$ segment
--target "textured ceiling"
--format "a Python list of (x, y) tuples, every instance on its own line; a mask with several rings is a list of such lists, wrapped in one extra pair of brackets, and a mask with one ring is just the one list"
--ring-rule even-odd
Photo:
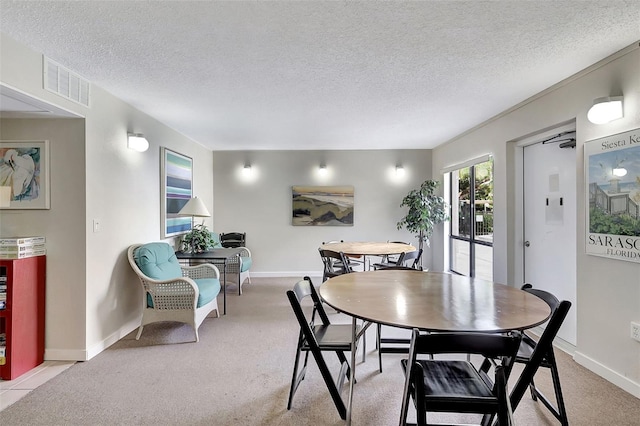
[(442, 143), (640, 39), (640, 1), (512, 1), (334, 2), (90, 1), (1, 1), (0, 6), (0, 30), (60, 63), (127, 102), (211, 149), (241, 150), (262, 149), (337, 149), (430, 148)]

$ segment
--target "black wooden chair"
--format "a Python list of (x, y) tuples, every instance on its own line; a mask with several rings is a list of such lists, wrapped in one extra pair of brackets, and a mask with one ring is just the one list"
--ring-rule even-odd
[[(365, 260), (362, 255), (349, 255), (345, 254), (344, 256), (352, 271), (354, 270), (354, 267), (362, 267), (365, 271)], [(333, 241), (322, 242), (323, 246), (330, 244), (339, 243), (344, 243), (344, 240), (331, 240)]]
[[(521, 333), (513, 332), (506, 334), (484, 333), (444, 333), (422, 334), (415, 328), (412, 335), (409, 358), (400, 362), (405, 372), (405, 381), (400, 420), (400, 425), (406, 425), (409, 400), (413, 399), (416, 409), (418, 425), (427, 425), (427, 412), (474, 413), (489, 415), (497, 415), (501, 426), (512, 425), (507, 387), (507, 383), (521, 339)], [(477, 354), (494, 361), (493, 378), (489, 376), (487, 372), (476, 369), (470, 361), (459, 359), (418, 359), (418, 354)]]
[[(559, 421), (563, 425), (568, 425), (567, 415), (564, 403), (558, 370), (553, 347), (553, 341), (563, 322), (571, 306), (571, 302), (567, 301), (560, 302), (554, 295), (543, 290), (535, 289), (529, 284), (525, 284), (522, 289), (541, 298), (549, 305), (552, 313), (544, 331), (537, 342), (525, 333), (516, 358), (516, 362), (526, 364), (520, 378), (511, 393), (511, 402), (514, 409), (520, 401), (528, 384), (533, 399), (541, 401)], [(534, 378), (539, 366), (550, 369), (555, 395), (555, 405), (535, 386)]]
[(399, 255), (397, 262), (389, 262), (377, 263), (373, 265), (375, 269), (379, 269), (391, 267), (396, 266), (406, 266), (417, 270), (420, 266), (420, 261), (422, 254), (423, 250), (419, 249), (411, 252), (404, 252)]
[[(305, 377), (309, 352), (311, 352), (316, 362), (340, 416), (343, 420), (346, 419), (346, 406), (340, 394), (343, 385), (350, 372), (350, 367), (344, 352), (351, 352), (353, 328), (351, 324), (331, 324), (318, 295), (309, 277), (305, 277), (302, 281), (297, 282), (292, 289), (287, 291), (287, 296), (300, 327), (295, 360), (287, 408), (291, 409), (293, 397), (300, 383)], [(341, 364), (340, 370), (336, 380), (334, 380), (322, 354), (326, 351), (335, 352)], [(313, 308), (309, 319), (306, 315), (301, 305), (304, 299), (310, 295), (313, 302)], [(300, 357), (302, 352), (306, 352), (302, 368), (299, 372)], [(361, 327), (357, 326), (356, 335), (360, 335)], [(316, 324), (316, 313), (320, 321)]]
[(318, 249), (323, 263), (323, 282), (330, 278), (352, 272), (353, 271), (346, 257), (343, 253), (330, 250), (326, 250)]
[(220, 233), (220, 241), (221, 245), (225, 248), (229, 248), (246, 247), (246, 233), (234, 232), (228, 233)]

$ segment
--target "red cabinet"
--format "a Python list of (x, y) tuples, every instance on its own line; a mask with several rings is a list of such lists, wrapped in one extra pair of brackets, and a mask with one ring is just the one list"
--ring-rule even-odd
[(28, 258), (9, 260), (0, 260), (0, 277), (6, 277), (7, 280), (0, 280), (0, 284), (6, 281), (6, 303), (5, 308), (0, 310), (0, 334), (4, 334), (5, 342), (0, 344), (5, 347), (5, 357), (0, 359), (0, 379), (7, 380), (12, 380), (44, 362), (45, 290), (46, 256), (38, 256)]

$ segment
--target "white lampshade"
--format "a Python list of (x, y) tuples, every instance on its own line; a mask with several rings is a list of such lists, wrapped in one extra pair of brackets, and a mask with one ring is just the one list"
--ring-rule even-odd
[(209, 217), (211, 216), (203, 202), (197, 197), (192, 197), (178, 213), (179, 216)]
[(604, 124), (623, 117), (623, 96), (618, 96), (616, 97), (607, 97), (595, 99), (593, 106), (588, 110), (587, 117), (589, 121), (595, 124)]
[(146, 139), (143, 134), (128, 134), (128, 148), (140, 152), (145, 152), (149, 147), (149, 143)]
[(0, 208), (6, 208), (10, 207), (11, 199), (11, 187), (9, 186), (0, 186)]

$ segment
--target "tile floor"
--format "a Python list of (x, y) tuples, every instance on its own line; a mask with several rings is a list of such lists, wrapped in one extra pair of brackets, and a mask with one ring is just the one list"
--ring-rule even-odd
[(36, 388), (72, 366), (76, 362), (70, 361), (45, 361), (43, 364), (25, 373), (13, 380), (0, 380), (0, 411), (14, 403)]

